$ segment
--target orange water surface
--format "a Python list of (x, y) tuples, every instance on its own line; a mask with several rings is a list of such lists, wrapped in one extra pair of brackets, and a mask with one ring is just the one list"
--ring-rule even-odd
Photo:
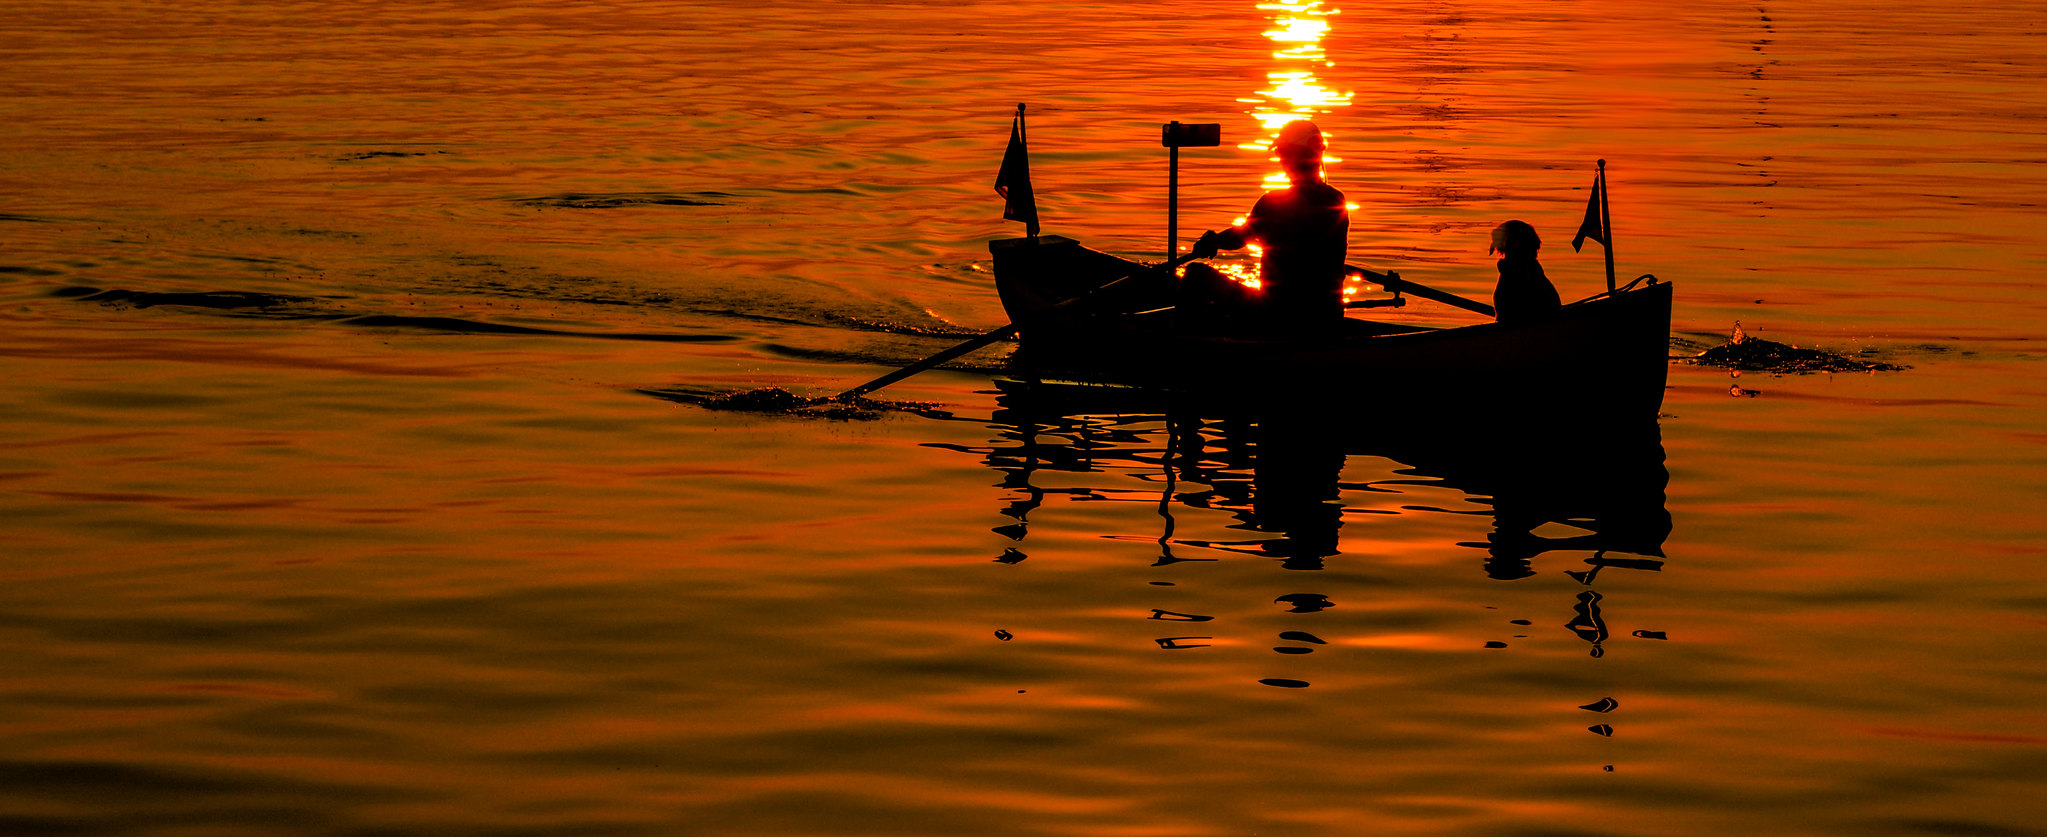
[[(1873, 3), (1062, 2), (130, 2), (17, 0), (0, 25), (0, 648), (0, 834), (1116, 835), (2027, 835), (2047, 819), (2047, 350), (2047, 235), (2047, 44), (2038, 7)], [(936, 408), (860, 421), (705, 410), (644, 391), (839, 390), (1002, 324), (986, 243), (1018, 234), (991, 188), (1016, 103), (1025, 103), (1043, 229), (1133, 259), (1166, 255), (1164, 122), (1221, 123), (1223, 145), (1181, 151), (1180, 246), (1242, 214), (1277, 173), (1265, 144), (1284, 120), (1314, 117), (1330, 139), (1329, 179), (1353, 202), (1349, 261), (1483, 300), (1492, 293), (1491, 226), (1520, 217), (1545, 235), (1544, 264), (1567, 300), (1605, 289), (1600, 245), (1569, 248), (1600, 158), (1606, 160), (1620, 279), (1651, 273), (1675, 284), (1674, 357), (1720, 344), (1731, 330), (1910, 367), (1902, 372), (1780, 376), (1673, 363), (1662, 416), (1594, 458), (1567, 443), (1506, 459), (1488, 437), (1424, 440), (1385, 429), (1409, 404), (1349, 381), (1354, 414), (1248, 419), (1227, 407), (1002, 389), (1007, 343), (882, 392)], [(1393, 316), (1452, 325), (1470, 315), (1420, 301)]]

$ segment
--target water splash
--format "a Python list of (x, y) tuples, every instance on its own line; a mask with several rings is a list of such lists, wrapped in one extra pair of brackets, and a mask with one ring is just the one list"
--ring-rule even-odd
[(1780, 373), (1858, 372), (1899, 371), (1910, 367), (1878, 361), (1857, 359), (1822, 350), (1801, 348), (1748, 335), (1737, 320), (1727, 343), (1711, 348), (1687, 361), (1693, 364), (1715, 366), (1744, 371), (1759, 371)]

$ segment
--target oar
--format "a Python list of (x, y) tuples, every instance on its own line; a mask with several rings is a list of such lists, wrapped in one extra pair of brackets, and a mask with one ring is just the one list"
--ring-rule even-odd
[[(1018, 331), (1018, 325), (1013, 323), (969, 340), (834, 396), (818, 400), (823, 401), (845, 400), (865, 395), (1012, 336)], [(1490, 317), (1496, 316), (1493, 306), (1416, 284), (1401, 278), (1394, 272), (1382, 273), (1346, 265), (1347, 270), (1361, 274), (1368, 280), (1382, 285), (1389, 291), (1395, 290), (1468, 310)], [(1196, 258), (1198, 254), (1191, 252), (1164, 263), (1145, 267), (1105, 283), (1089, 291), (1051, 306), (1047, 312), (1066, 309), (1137, 276), (1156, 271), (1169, 270)]]
[[(821, 401), (847, 400), (867, 394), (1009, 337), (1018, 331), (1018, 325), (1012, 323), (954, 346), (900, 369)], [(1089, 291), (1062, 301), (1046, 309), (1047, 313), (1067, 309), (1127, 280), (1147, 273), (1171, 269), (1196, 258), (1196, 254), (1189, 253), (1164, 263), (1144, 267), (1105, 283)]]
[(1401, 278), (1397, 272), (1381, 273), (1346, 265), (1348, 271), (1362, 274), (1367, 280), (1382, 285), (1388, 292), (1397, 291), (1471, 311), (1489, 317), (1496, 317), (1495, 307), (1474, 300), (1419, 285)]

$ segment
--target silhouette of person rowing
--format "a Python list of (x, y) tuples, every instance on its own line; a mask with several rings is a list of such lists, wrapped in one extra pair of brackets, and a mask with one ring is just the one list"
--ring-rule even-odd
[(1237, 250), (1255, 242), (1261, 248), (1259, 287), (1248, 288), (1204, 264), (1191, 264), (1185, 272), (1179, 302), (1183, 327), (1199, 331), (1228, 331), (1288, 335), (1313, 334), (1335, 330), (1345, 317), (1342, 297), (1349, 218), (1343, 194), (1323, 180), (1322, 166), (1325, 141), (1319, 128), (1309, 120), (1295, 120), (1284, 125), (1272, 146), (1290, 183), (1289, 188), (1268, 192), (1258, 200), (1243, 223), (1225, 230), (1205, 232), (1192, 248), (1198, 258), (1211, 258), (1219, 250)]

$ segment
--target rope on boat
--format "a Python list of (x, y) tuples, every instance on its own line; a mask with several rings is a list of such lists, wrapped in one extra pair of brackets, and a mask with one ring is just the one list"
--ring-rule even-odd
[(1572, 304), (1578, 304), (1630, 291), (1647, 280), (1650, 285), (1658, 284), (1661, 280), (1653, 274), (1646, 273), (1639, 276), (1625, 285), (1589, 296)]

